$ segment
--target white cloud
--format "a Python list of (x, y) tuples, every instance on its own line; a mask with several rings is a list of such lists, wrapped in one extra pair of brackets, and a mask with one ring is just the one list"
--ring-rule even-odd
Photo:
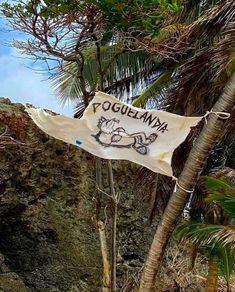
[(12, 102), (29, 103), (33, 104), (34, 106), (51, 109), (51, 110), (67, 115), (72, 116), (73, 110), (73, 105), (66, 105), (63, 107), (60, 105), (58, 100), (55, 96), (48, 80), (42, 81), (46, 78), (25, 66), (29, 64), (29, 60), (13, 57), (19, 54), (12, 48), (8, 54), (0, 55), (0, 96), (6, 97), (10, 98)]

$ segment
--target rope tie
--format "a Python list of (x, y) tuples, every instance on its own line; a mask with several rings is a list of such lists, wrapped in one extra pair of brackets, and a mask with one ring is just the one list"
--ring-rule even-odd
[(213, 112), (211, 109), (209, 112), (208, 110), (204, 116), (203, 116), (205, 120), (206, 125), (208, 122), (207, 117), (211, 114), (215, 114), (218, 118), (226, 120), (224, 119), (226, 119), (230, 118), (231, 114), (230, 113), (222, 112)]
[(176, 181), (175, 182), (174, 192), (178, 191), (177, 190), (177, 187), (186, 192), (187, 193), (192, 194), (194, 192), (194, 188), (193, 190), (189, 190), (181, 186), (178, 181), (178, 180), (179, 179), (174, 176), (172, 176), (172, 180)]

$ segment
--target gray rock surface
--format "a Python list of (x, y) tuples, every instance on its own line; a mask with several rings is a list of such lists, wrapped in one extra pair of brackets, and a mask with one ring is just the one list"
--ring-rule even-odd
[[(73, 292), (81, 291), (93, 292), (100, 291), (102, 274), (102, 265), (99, 238), (94, 218), (96, 213), (94, 196), (95, 180), (95, 158), (75, 147), (51, 138), (38, 129), (24, 111), (22, 105), (11, 103), (9, 99), (0, 98), (0, 254), (0, 291), (12, 291), (17, 292), (34, 291), (43, 292), (64, 291)], [(151, 228), (148, 220), (149, 212), (148, 197), (149, 189), (143, 191), (138, 184), (138, 166), (127, 162), (114, 162), (113, 167), (116, 184), (121, 196), (119, 207), (118, 236), (119, 255), (118, 274), (119, 287), (128, 279), (128, 275), (136, 275), (142, 265), (146, 251), (150, 243), (155, 223)], [(101, 200), (101, 216), (104, 220), (104, 207), (107, 206), (107, 234), (110, 234), (110, 200), (104, 195)], [(109, 192), (108, 184), (107, 163), (103, 161), (103, 175), (105, 192)]]

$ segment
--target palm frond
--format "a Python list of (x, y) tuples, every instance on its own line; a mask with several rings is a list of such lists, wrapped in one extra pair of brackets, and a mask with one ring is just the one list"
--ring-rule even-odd
[[(80, 119), (83, 115), (84, 111), (85, 111), (86, 107), (85, 103), (83, 99), (82, 99), (78, 102), (77, 103), (74, 109), (74, 113), (73, 117), (76, 118)], [(90, 95), (89, 98), (88, 102), (89, 102), (93, 99), (94, 95)]]
[(221, 2), (223, 1), (219, 0), (208, 0), (204, 1), (198, 0), (189, 0), (185, 3), (184, 8), (180, 16), (181, 19), (184, 19), (191, 22), (192, 21), (196, 19), (209, 8), (214, 6), (215, 5), (220, 3)]
[(168, 85), (171, 79), (171, 77), (173, 70), (171, 69), (164, 72), (151, 83), (133, 102), (133, 106), (140, 107), (144, 107), (147, 102), (151, 99), (154, 98), (159, 95), (159, 92), (163, 91)]
[[(105, 45), (100, 47), (101, 51), (101, 61), (104, 75), (103, 78), (103, 86), (107, 92), (119, 94), (121, 93), (130, 91), (135, 92), (137, 84), (140, 87), (145, 84), (148, 77), (152, 75), (156, 68), (154, 60), (143, 50), (135, 52), (129, 51), (124, 51), (122, 47), (118, 45)], [(82, 100), (82, 90), (80, 77), (81, 73), (86, 83), (86, 91), (93, 95), (96, 89), (100, 87), (101, 78), (99, 68), (98, 68), (96, 47), (91, 47), (83, 50), (84, 63), (82, 73), (77, 63), (65, 63), (53, 80), (53, 85), (59, 98), (63, 101), (70, 99), (74, 100)]]
[(235, 10), (235, 4), (233, 0), (228, 0), (223, 2), (220, 4), (216, 5), (210, 9), (207, 9), (198, 19), (191, 23), (185, 26), (176, 32), (172, 33), (171, 37), (167, 37), (164, 41), (162, 40), (158, 43), (154, 42), (152, 43), (148, 41), (148, 50), (153, 53), (156, 53), (163, 56), (165, 58), (173, 59), (177, 60), (186, 54), (197, 48), (205, 46), (208, 42), (213, 43), (213, 41), (223, 30), (226, 27), (234, 20)]
[[(220, 190), (230, 189), (234, 188), (234, 185), (225, 178), (222, 178), (218, 179), (214, 177), (208, 176), (202, 176), (201, 179), (204, 183), (206, 188), (211, 192), (211, 191)], [(223, 196), (222, 192), (221, 195)]]
[(229, 248), (223, 245), (219, 244), (218, 244), (214, 246), (214, 251), (213, 251), (216, 256), (220, 273), (226, 280), (226, 281), (229, 285), (230, 280), (234, 270), (235, 255), (235, 251), (233, 248)]
[[(170, 106), (169, 110), (176, 113), (189, 115), (204, 114), (206, 110), (212, 108), (233, 69), (233, 62), (231, 56), (234, 52), (235, 38), (235, 2), (230, 0), (225, 1), (216, 1), (220, 4), (215, 5), (201, 14), (199, 18), (192, 23), (181, 25), (178, 31), (174, 31), (167, 37), (158, 41), (154, 40), (146, 40), (146, 48), (150, 52), (159, 56), (168, 61), (171, 66), (180, 62), (182, 65), (175, 70), (171, 85), (171, 91), (167, 97), (167, 101)], [(202, 3), (208, 2), (208, 6), (212, 5), (209, 0)], [(201, 5), (201, 0), (199, 4), (191, 3), (191, 5)]]
[(154, 59), (149, 56), (145, 51), (139, 51), (135, 52), (127, 51), (117, 55), (115, 61), (110, 63), (107, 69), (107, 73), (105, 77), (105, 88), (107, 88), (108, 92), (119, 95), (126, 91), (126, 92), (130, 92), (134, 95), (144, 86), (146, 86), (146, 83), (149, 77), (153, 75), (156, 70), (156, 65)]
[(52, 82), (52, 86), (53, 86), (57, 96), (61, 100), (63, 104), (67, 101), (69, 100), (73, 101), (78, 99), (78, 97), (82, 95), (82, 92), (81, 85), (77, 77), (78, 71), (78, 69), (77, 64), (73, 63), (66, 63), (57, 75), (53, 78)]
[(216, 179), (218, 178), (210, 177), (202, 177), (202, 181), (204, 181), (205, 187), (206, 187), (209, 194), (204, 200), (208, 203), (219, 203), (228, 214), (230, 218), (235, 218), (235, 189), (234, 184), (231, 183), (228, 179), (224, 178)]
[(222, 228), (211, 237), (211, 242), (215, 241), (222, 242), (220, 243), (224, 246), (230, 246), (234, 248), (235, 246), (235, 226), (231, 225), (227, 225), (229, 226), (223, 226), (223, 228)]
[(221, 225), (210, 224), (206, 224), (197, 222), (190, 221), (185, 223), (178, 226), (175, 232), (175, 238), (178, 242), (179, 241), (186, 239), (190, 239), (192, 241), (201, 245), (209, 244), (208, 242), (209, 238), (221, 229)]
[(174, 239), (178, 241), (186, 240), (190, 240), (193, 244), (197, 246), (201, 252), (208, 254), (208, 257), (215, 256), (220, 270), (221, 275), (226, 279), (227, 283), (229, 283), (232, 273), (234, 269), (235, 253), (235, 226), (226, 226), (200, 223), (196, 222), (190, 221), (189, 222), (182, 224), (178, 226), (174, 233)]
[(198, 244), (201, 247), (208, 247), (218, 243), (224, 246), (231, 247), (235, 248), (235, 228), (233, 225), (223, 226), (225, 225), (208, 224), (189, 221), (189, 222), (179, 225), (176, 229), (174, 237), (177, 241), (182, 241), (180, 240), (188, 239), (193, 242)]
[(234, 189), (232, 189), (233, 192), (231, 194), (231, 190), (224, 191), (225, 192), (221, 194), (220, 192), (214, 192), (214, 193), (209, 195), (206, 199), (207, 202), (219, 202), (227, 213), (228, 213), (231, 218), (235, 218), (235, 196)]

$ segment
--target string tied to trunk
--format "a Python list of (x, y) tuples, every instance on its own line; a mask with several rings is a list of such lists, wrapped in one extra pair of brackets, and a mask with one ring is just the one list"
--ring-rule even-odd
[(217, 111), (219, 112), (215, 112), (212, 110), (209, 111), (208, 110), (204, 116), (205, 121), (206, 125), (208, 122), (207, 117), (211, 114), (215, 114), (219, 119), (223, 119), (224, 120), (230, 118), (231, 114), (226, 112), (221, 112)]
[(179, 188), (187, 193), (192, 194), (194, 192), (194, 188), (191, 190), (185, 188), (179, 184), (178, 180), (179, 179), (174, 176), (172, 176), (172, 180), (176, 181), (175, 182), (174, 192), (178, 191), (177, 190), (177, 188)]

